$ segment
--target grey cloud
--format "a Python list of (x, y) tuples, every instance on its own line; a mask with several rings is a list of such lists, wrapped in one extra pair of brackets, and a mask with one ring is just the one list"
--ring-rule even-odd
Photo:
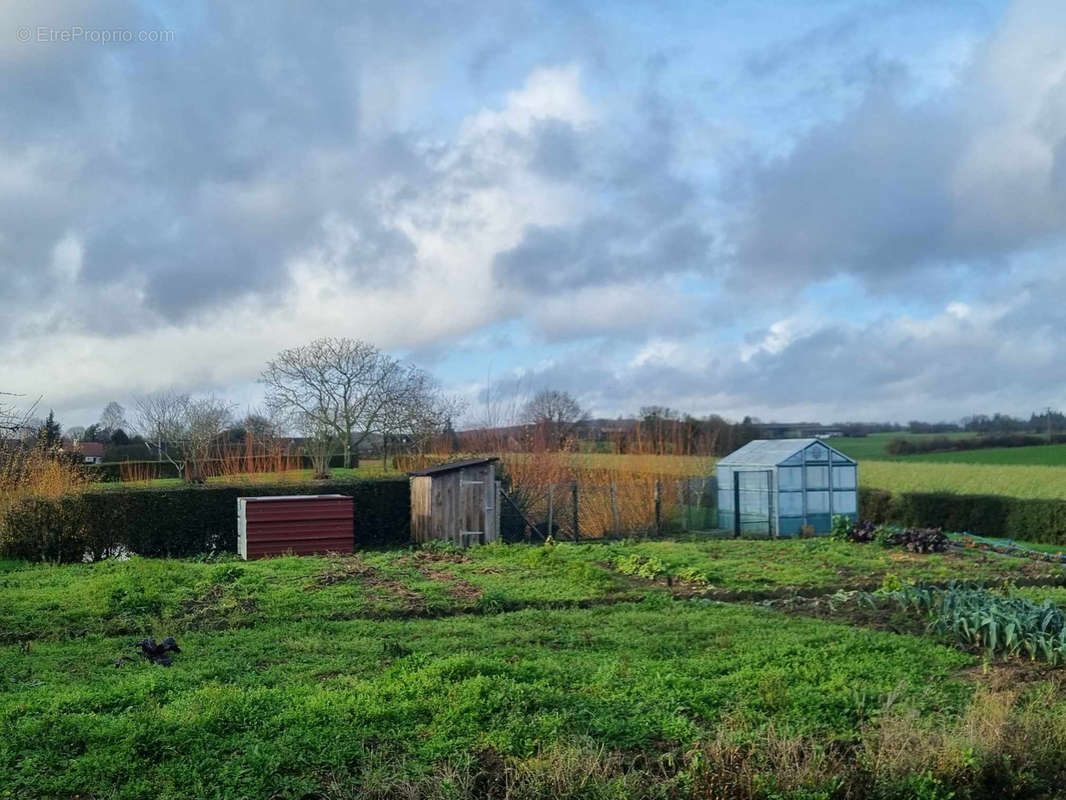
[[(982, 49), (958, 86), (923, 102), (905, 101), (907, 87), (890, 74), (876, 75), (862, 102), (837, 122), (823, 124), (801, 137), (786, 157), (740, 169), (735, 198), (744, 206), (730, 233), (736, 256), (735, 280), (742, 285), (757, 283), (793, 287), (847, 273), (875, 288), (908, 291), (919, 269), (936, 280), (938, 270), (963, 268), (970, 276), (1001, 268), (1001, 260), (1066, 236), (1066, 194), (1061, 157), (1066, 148), (1066, 75), (1049, 81), (1049, 89), (1032, 98), (1024, 95), (1053, 75), (1028, 76), (1036, 82), (1015, 90), (1003, 66), (1003, 51), (1021, 56), (1030, 46), (1031, 24), (1013, 24)], [(1046, 147), (1055, 160), (1045, 167), (1031, 151)], [(1060, 45), (1066, 46), (1066, 34), (1059, 35)], [(1031, 101), (1038, 111), (1029, 118)]]
[(593, 218), (574, 227), (529, 228), (521, 245), (496, 257), (495, 266), (497, 278), (506, 284), (541, 293), (553, 293), (590, 286), (627, 282), (659, 275), (707, 269), (712, 238), (697, 222), (661, 220), (658, 227), (649, 231), (635, 225), (621, 214)]
[[(11, 186), (5, 171), (25, 186), (0, 196), (0, 277), (20, 307), (46, 308), (53, 291), (48, 266), (55, 243), (70, 233), (82, 239), (85, 255), (79, 282), (83, 296), (132, 282), (144, 292), (144, 308), (160, 320), (177, 321), (256, 293), (268, 304), (287, 290), (285, 263), (294, 256), (318, 250), (356, 283), (387, 286), (411, 270), (415, 252), (409, 239), (389, 221), (389, 206), (420, 187), (431, 167), (411, 143), (421, 132), (378, 128), (364, 117), (369, 103), (386, 103), (385, 113), (404, 113), (404, 103), (422, 103), (438, 66), (466, 41), (504, 36), (529, 13), (517, 5), (510, 16), (486, 15), (484, 0), (466, 0), (417, 8), (389, 2), (336, 5), (329, 14), (311, 14), (304, 5), (283, 2), (260, 4), (253, 15), (229, 6), (207, 5), (172, 19), (123, 2), (20, 9), (18, 23), (174, 30), (173, 42), (106, 46), (33, 42), (0, 52), (6, 75), (0, 90), (0, 186)], [(353, 231), (343, 253), (332, 253), (325, 228), (330, 220)], [(419, 79), (389, 87), (396, 63), (402, 63)], [(121, 333), (128, 325), (120, 318), (93, 325), (95, 332)], [(9, 307), (0, 313), (0, 327), (18, 326), (20, 313)]]
[[(571, 352), (546, 367), (526, 374), (526, 381), (536, 387), (565, 387), (598, 413), (610, 415), (631, 413), (644, 404), (665, 404), (699, 415), (719, 413), (738, 418), (746, 414), (775, 417), (799, 416), (824, 420), (877, 419), (905, 421), (915, 418), (956, 419), (974, 411), (1026, 414), (1048, 404), (1059, 406), (1066, 400), (1066, 354), (1058, 345), (1057, 334), (1066, 324), (1066, 314), (1059, 299), (1066, 294), (1066, 277), (1049, 270), (1053, 257), (1029, 274), (1007, 282), (966, 308), (911, 319), (889, 315), (858, 324), (834, 315), (799, 316), (807, 330), (786, 343), (755, 351), (745, 361), (739, 349), (725, 342), (666, 359), (653, 356), (627, 362), (615, 342)], [(747, 338), (749, 347), (768, 332), (754, 330)], [(699, 340), (713, 342), (713, 334)]]
[[(671, 108), (653, 91), (648, 91), (640, 106), (639, 128), (618, 133), (598, 126), (581, 133), (555, 126), (542, 126), (535, 132), (534, 163), (550, 152), (552, 165), (560, 168), (580, 153), (584, 188), (594, 197), (589, 206), (600, 209), (569, 225), (528, 227), (520, 244), (497, 255), (493, 268), (498, 283), (536, 293), (548, 293), (684, 273), (712, 274), (712, 235), (706, 226), (705, 209), (694, 181), (675, 175), (675, 131)], [(575, 163), (569, 167), (572, 173), (579, 168)]]
[(579, 147), (576, 133), (572, 125), (558, 120), (546, 120), (538, 122), (534, 134), (535, 142), (534, 151), (529, 164), (536, 171), (550, 178), (566, 180), (577, 177), (580, 166)]

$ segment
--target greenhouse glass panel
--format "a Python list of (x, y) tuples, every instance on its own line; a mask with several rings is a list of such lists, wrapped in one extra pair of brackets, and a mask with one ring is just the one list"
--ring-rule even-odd
[(778, 471), (778, 486), (780, 491), (788, 491), (799, 490), (803, 488), (802, 477), (802, 467), (780, 467)]
[(829, 468), (824, 466), (806, 466), (806, 488), (811, 489), (821, 489), (828, 488), (829, 472)]
[(738, 483), (739, 489), (743, 492), (747, 491), (756, 492), (767, 494), (769, 489), (766, 471), (743, 471), (738, 473), (739, 475)]
[(718, 507), (723, 510), (727, 510), (732, 511), (734, 506), (733, 501), (734, 499), (732, 490), (719, 490), (718, 497)]
[(853, 491), (833, 491), (833, 513), (848, 514), (857, 512), (856, 499), (856, 493)]
[(807, 510), (808, 514), (826, 513), (829, 511), (829, 491), (807, 491)]
[(784, 517), (793, 516), (802, 516), (803, 510), (803, 492), (781, 492), (778, 497), (779, 499), (779, 514)]
[(829, 452), (827, 448), (819, 444), (815, 444), (806, 449), (806, 461), (826, 461), (829, 457)]
[(833, 466), (833, 487), (839, 489), (852, 489), (856, 488), (856, 468), (853, 466)]

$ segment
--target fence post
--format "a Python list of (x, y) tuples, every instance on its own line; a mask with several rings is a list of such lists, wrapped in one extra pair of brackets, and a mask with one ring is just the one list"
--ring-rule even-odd
[(500, 528), (501, 516), (501, 481), (496, 480), (493, 487), (494, 495), (494, 536), (497, 541), (502, 541)]
[(573, 534), (575, 542), (579, 540), (579, 493), (578, 484), (575, 480), (572, 487), (573, 515)]
[(655, 483), (655, 530), (657, 536), (661, 536), (662, 530), (662, 521), (661, 517), (662, 511), (662, 481), (657, 479)]
[(610, 498), (612, 513), (613, 533), (617, 534), (621, 530), (619, 509), (618, 507), (616, 487), (615, 482), (610, 482)]
[(547, 522), (547, 535), (554, 538), (553, 527), (553, 492), (554, 486), (549, 483), (548, 490), (548, 499)]
[(679, 479), (676, 482), (676, 491), (677, 503), (682, 506), (683, 511), (681, 518), (682, 531), (687, 532), (689, 529), (689, 509), (688, 500), (687, 483)]

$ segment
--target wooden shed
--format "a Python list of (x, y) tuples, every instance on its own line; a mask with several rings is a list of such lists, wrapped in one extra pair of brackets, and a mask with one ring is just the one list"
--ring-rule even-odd
[(413, 541), (424, 542), (439, 539), (464, 547), (470, 544), (495, 541), (499, 536), (499, 486), (495, 476), (496, 458), (478, 458), (452, 462), (426, 469), (410, 472), (411, 488), (411, 536)]

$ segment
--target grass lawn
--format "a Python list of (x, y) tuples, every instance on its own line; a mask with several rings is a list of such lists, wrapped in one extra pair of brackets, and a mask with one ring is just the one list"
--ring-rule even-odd
[[(1066, 736), (1066, 707), (1052, 678), (1031, 676), (1023, 687), (992, 681), (974, 657), (925, 637), (874, 630), (692, 595), (731, 591), (827, 590), (896, 575), (904, 579), (1060, 577), (1061, 568), (970, 553), (917, 556), (869, 545), (812, 540), (789, 542), (690, 540), (595, 544), (374, 551), (347, 557), (290, 557), (253, 562), (144, 559), (63, 566), (0, 563), (0, 796), (40, 798), (673, 797), (983, 797), (975, 788), (1024, 796), (1056, 785)], [(150, 664), (135, 653), (136, 639), (175, 635), (182, 649), (169, 669)]]

